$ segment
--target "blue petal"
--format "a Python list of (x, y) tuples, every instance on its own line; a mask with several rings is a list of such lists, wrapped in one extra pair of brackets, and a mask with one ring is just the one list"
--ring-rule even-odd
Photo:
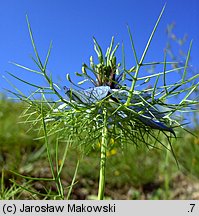
[[(151, 98), (151, 95), (147, 93), (145, 93), (135, 92), (131, 100), (131, 103), (138, 103), (142, 102), (143, 106), (130, 106), (129, 108), (133, 110), (138, 113), (139, 112), (144, 112), (140, 115), (138, 114), (137, 118), (143, 123), (147, 126), (151, 127), (153, 129), (157, 129), (163, 131), (168, 131), (175, 135), (176, 137), (174, 130), (166, 125), (159, 121), (160, 120), (164, 117), (166, 112), (168, 112), (168, 110), (164, 112), (163, 110), (162, 112), (157, 108), (161, 107), (156, 105), (149, 107), (150, 106), (143, 101), (146, 100), (146, 101)], [(111, 92), (113, 97), (114, 97), (119, 101), (123, 103), (125, 103), (129, 95), (129, 92), (126, 90), (112, 89)], [(120, 112), (121, 113), (118, 114), (124, 118), (128, 116), (122, 112)]]
[(157, 129), (162, 131), (166, 131), (171, 132), (176, 138), (176, 135), (173, 129), (169, 127), (162, 123), (155, 120), (149, 119), (145, 117), (141, 116), (139, 116), (138, 119), (146, 125), (152, 128), (153, 129)]
[(96, 102), (101, 100), (105, 98), (107, 96), (110, 89), (110, 87), (108, 86), (99, 86), (101, 87), (96, 87), (87, 89), (85, 90), (81, 90), (69, 89), (65, 88), (66, 92), (65, 92), (66, 94), (70, 99), (79, 103), (88, 104), (96, 103)]

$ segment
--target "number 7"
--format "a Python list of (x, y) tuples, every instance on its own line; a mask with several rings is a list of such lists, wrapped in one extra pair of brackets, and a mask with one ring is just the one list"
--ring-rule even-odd
[(192, 213), (195, 206), (195, 204), (191, 204), (189, 205), (193, 207), (191, 207), (191, 211)]

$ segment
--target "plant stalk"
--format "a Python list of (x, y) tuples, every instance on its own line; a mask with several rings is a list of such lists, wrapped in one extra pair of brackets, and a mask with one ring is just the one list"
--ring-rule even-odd
[(106, 165), (106, 156), (108, 141), (108, 136), (107, 119), (107, 110), (105, 109), (103, 110), (104, 118), (104, 125), (102, 131), (101, 151), (100, 164), (100, 172), (99, 181), (98, 196), (98, 200), (102, 200), (104, 199), (105, 183)]

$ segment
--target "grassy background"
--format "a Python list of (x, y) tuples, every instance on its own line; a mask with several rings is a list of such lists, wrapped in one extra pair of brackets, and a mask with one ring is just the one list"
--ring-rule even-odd
[[(199, 199), (199, 139), (184, 131), (177, 131), (179, 138), (172, 143), (179, 162), (179, 169), (171, 153), (164, 150), (155, 149), (150, 150), (143, 146), (136, 147), (130, 144), (123, 149), (114, 148), (108, 152), (106, 188), (105, 195), (107, 199)], [(24, 109), (25, 104), (21, 103), (15, 103), (2, 98), (0, 101), (0, 160), (1, 172), (0, 199), (56, 199), (56, 188), (53, 182), (35, 181), (31, 181), (18, 176), (10, 171), (15, 171), (19, 174), (38, 178), (45, 177), (52, 177), (47, 159), (43, 140), (37, 140), (38, 132), (35, 130), (27, 131), (31, 126), (27, 123), (20, 123), (21, 120), (20, 115)], [(81, 152), (71, 146), (68, 152), (61, 178), (67, 192), (72, 180), (77, 160), (80, 159), (80, 164), (75, 184), (70, 199), (96, 199), (98, 184), (98, 177), (100, 150), (97, 148), (91, 151), (86, 155), (82, 157)], [(52, 147), (52, 155), (54, 152), (54, 142), (52, 137), (51, 143)], [(195, 134), (198, 134), (199, 128), (192, 129)], [(61, 143), (60, 148), (66, 144)], [(27, 190), (35, 191), (34, 194)], [(47, 194), (43, 197), (39, 194)]]

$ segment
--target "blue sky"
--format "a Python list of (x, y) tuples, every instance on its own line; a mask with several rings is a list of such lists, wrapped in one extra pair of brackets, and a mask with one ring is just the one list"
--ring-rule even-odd
[[(36, 80), (33, 75), (10, 64), (9, 61), (13, 61), (22, 64), (26, 66), (36, 68), (30, 57), (33, 53), (30, 40), (25, 16), (28, 15), (40, 55), (44, 59), (51, 39), (53, 43), (52, 52), (48, 69), (52, 73), (55, 80), (62, 86), (66, 85), (66, 74), (69, 73), (73, 76), (74, 72), (81, 70), (81, 66), (83, 62), (88, 63), (90, 55), (94, 55), (92, 36), (94, 36), (105, 51), (110, 42), (112, 36), (115, 36), (115, 41), (120, 43), (124, 42), (126, 49), (126, 60), (128, 64), (133, 66), (133, 54), (130, 48), (129, 38), (126, 26), (128, 24), (130, 27), (134, 37), (136, 49), (140, 56), (145, 46), (152, 29), (165, 2), (162, 0), (138, 0), (126, 0), (120, 1), (112, 0), (90, 1), (86, 0), (82, 1), (78, 0), (74, 1), (54, 0), (50, 1), (44, 0), (21, 0), (15, 1), (8, 0), (0, 2), (0, 27), (1, 31), (0, 38), (0, 92), (4, 91), (3, 88), (13, 89), (2, 79), (2, 75), (6, 76), (6, 70), (29, 81), (38, 83), (41, 80)], [(198, 26), (199, 14), (199, 1), (195, 0), (178, 0), (172, 1), (167, 0), (167, 6), (151, 46), (150, 50), (146, 58), (153, 61), (163, 61), (163, 53), (167, 40), (165, 31), (167, 24), (174, 22), (176, 23), (175, 33), (181, 38), (186, 32), (189, 36), (188, 41), (193, 40), (192, 63), (195, 67), (199, 67), (198, 56), (199, 58), (199, 30)], [(15, 81), (16, 86), (26, 93), (30, 90), (28, 88)], [(184, 49), (188, 49), (188, 42)]]

